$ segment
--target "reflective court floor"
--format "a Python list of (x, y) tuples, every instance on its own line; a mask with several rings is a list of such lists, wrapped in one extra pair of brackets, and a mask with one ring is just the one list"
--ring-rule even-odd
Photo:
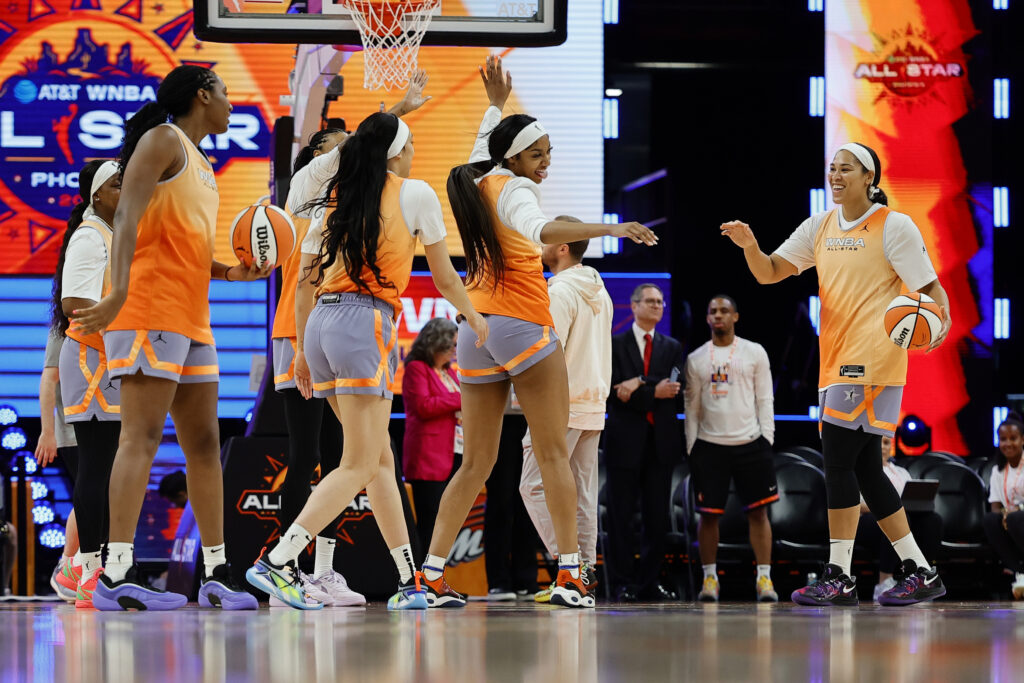
[(380, 606), (327, 609), (315, 612), (263, 608), (257, 612), (224, 612), (194, 608), (158, 613), (106, 613), (77, 611), (64, 605), (0, 604), (0, 681), (166, 681), (216, 683), (223, 681), (423, 681), (445, 683), (456, 681), (702, 681), (1024, 681), (1024, 604), (943, 603), (902, 609), (867, 606), (827, 610), (790, 605), (653, 605), (607, 606), (588, 612), (530, 605), (497, 606), (471, 603), (465, 610), (393, 613)]

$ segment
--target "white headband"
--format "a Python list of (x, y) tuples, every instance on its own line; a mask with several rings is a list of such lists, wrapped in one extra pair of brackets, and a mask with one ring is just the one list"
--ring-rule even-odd
[(89, 218), (97, 215), (92, 206), (92, 198), (109, 179), (117, 175), (120, 171), (120, 167), (117, 161), (109, 160), (101, 165), (94, 174), (90, 190), (88, 205), (83, 215), (83, 218)]
[(397, 131), (393, 140), (387, 151), (387, 159), (391, 159), (400, 155), (409, 139), (411, 132), (408, 125), (399, 118)]
[(877, 171), (872, 156), (865, 146), (856, 143), (847, 143), (838, 148), (837, 152), (843, 150), (848, 151), (856, 157), (868, 171), (874, 172), (877, 177)]
[(548, 133), (538, 121), (534, 121), (522, 129), (515, 137), (509, 148), (504, 155), (505, 160), (511, 158), (532, 146), (538, 140)]

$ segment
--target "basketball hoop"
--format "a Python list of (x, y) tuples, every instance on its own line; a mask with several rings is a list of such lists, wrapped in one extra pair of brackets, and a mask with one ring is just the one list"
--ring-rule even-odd
[(432, 11), (439, 6), (440, 0), (339, 0), (338, 4), (349, 11), (360, 32), (364, 50), (364, 88), (371, 89), (405, 87), (408, 83), (409, 76), (417, 67), (417, 56), (419, 47), (432, 18)]

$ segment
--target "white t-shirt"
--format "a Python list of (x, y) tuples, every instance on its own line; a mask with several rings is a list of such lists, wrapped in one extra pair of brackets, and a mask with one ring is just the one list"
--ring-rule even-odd
[[(712, 342), (708, 341), (688, 356), (685, 370), (686, 384), (684, 392), (686, 420), (685, 425), (688, 453), (697, 439), (720, 445), (740, 445), (752, 442), (762, 435), (772, 445), (775, 431), (773, 397), (773, 386), (768, 355), (760, 344), (735, 336), (734, 345), (726, 347), (714, 346), (712, 364)], [(712, 373), (718, 373), (716, 382), (712, 382)]]
[(340, 144), (330, 151), (315, 157), (305, 166), (294, 174), (290, 182), (288, 195), (285, 207), (298, 217), (311, 218), (311, 211), (298, 211), (310, 202), (325, 195), (328, 186), (332, 178), (337, 174), (340, 157)]
[[(910, 217), (899, 212), (889, 211), (883, 230), (883, 246), (886, 259), (909, 290), (916, 291), (933, 281), (937, 277), (920, 232)], [(828, 212), (823, 212), (807, 218), (775, 252), (798, 269), (798, 273), (815, 266), (815, 238)], [(854, 229), (883, 205), (874, 204), (867, 212), (853, 221), (846, 221), (843, 217), (841, 208), (836, 207), (840, 230), (845, 232)]]
[[(512, 171), (500, 166), (495, 167), (475, 181), (479, 183), (483, 178), (493, 175), (505, 175), (511, 178), (504, 186), (499, 194), (496, 209), (497, 215), (503, 224), (519, 233), (536, 244), (544, 244), (539, 237), (543, 228), (549, 221), (540, 207), (540, 188), (535, 182), (528, 178), (515, 175)], [(501, 120), (501, 110), (491, 105), (484, 113), (475, 143), (469, 159), (470, 163), (490, 160), (488, 144), (490, 134)]]
[[(402, 185), (399, 197), (401, 212), (410, 234), (426, 246), (442, 241), (447, 236), (439, 199), (431, 186), (424, 181), (415, 179), (406, 179)], [(302, 254), (319, 255), (326, 212), (317, 211), (301, 244)]]
[(1006, 508), (1016, 509), (1017, 505), (1024, 503), (1024, 458), (1016, 468), (1011, 468), (1008, 463), (1001, 471), (994, 467), (991, 472), (989, 486), (989, 502), (999, 502)]
[[(95, 228), (81, 227), (74, 232), (69, 242), (62, 273), (62, 298), (81, 298), (99, 302), (102, 296), (104, 273), (109, 257), (104, 239)], [(95, 217), (90, 220), (100, 220)]]

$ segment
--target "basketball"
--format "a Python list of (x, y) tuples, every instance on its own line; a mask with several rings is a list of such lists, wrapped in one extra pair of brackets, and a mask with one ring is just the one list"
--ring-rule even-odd
[(924, 294), (913, 292), (896, 296), (889, 304), (884, 315), (885, 331), (894, 343), (904, 349), (918, 349), (927, 348), (938, 335), (942, 326), (942, 315), (939, 307), (932, 298)]
[(275, 267), (279, 266), (291, 255), (296, 242), (296, 232), (290, 217), (278, 206), (254, 204), (241, 211), (233, 221), (230, 234), (232, 248), (241, 263), (248, 268), (255, 257), (258, 266), (262, 268), (269, 264)]

